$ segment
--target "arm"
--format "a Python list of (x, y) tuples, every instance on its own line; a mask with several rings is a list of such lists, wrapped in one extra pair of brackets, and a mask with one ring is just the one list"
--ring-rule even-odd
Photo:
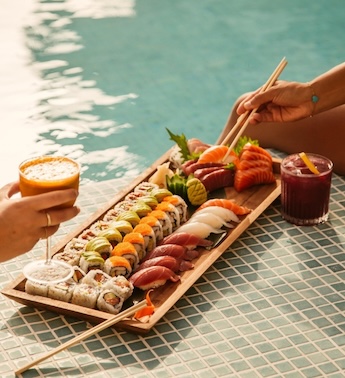
[[(325, 111), (333, 108), (345, 103), (345, 62), (317, 77), (309, 83), (304, 83), (279, 81), (271, 88), (260, 94), (258, 90), (248, 95), (239, 105), (236, 113), (241, 114), (249, 110), (259, 108), (257, 112), (253, 114), (250, 123), (255, 124), (261, 122), (286, 122), (299, 120)], [(316, 103), (311, 100), (314, 94), (318, 99)]]
[[(40, 238), (45, 238), (53, 234), (58, 230), (60, 223), (69, 220), (78, 214), (80, 210), (75, 206), (70, 208), (58, 209), (51, 209), (54, 207), (69, 201), (75, 200), (78, 194), (74, 189), (61, 190), (23, 198), (10, 198), (20, 191), (18, 182), (7, 185), (0, 189), (0, 261), (5, 261), (28, 251), (37, 243)], [(47, 222), (46, 211), (48, 211), (52, 222), (51, 226), (47, 228)]]

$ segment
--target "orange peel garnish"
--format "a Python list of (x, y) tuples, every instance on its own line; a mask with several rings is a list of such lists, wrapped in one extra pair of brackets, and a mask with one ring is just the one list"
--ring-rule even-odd
[(320, 174), (320, 173), (313, 163), (310, 160), (307, 155), (303, 152), (302, 151), (299, 155), (308, 168), (312, 173), (317, 175)]
[(138, 320), (143, 317), (152, 315), (154, 313), (155, 309), (150, 297), (150, 293), (154, 290), (152, 289), (146, 293), (146, 297), (147, 306), (141, 309), (134, 314), (134, 318)]

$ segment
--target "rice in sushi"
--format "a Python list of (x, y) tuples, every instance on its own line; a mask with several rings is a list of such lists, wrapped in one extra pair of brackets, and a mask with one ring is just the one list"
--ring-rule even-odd
[(83, 251), (80, 261), (80, 268), (86, 273), (93, 269), (99, 269), (103, 270), (104, 263), (104, 259), (102, 257), (98, 252), (94, 251), (85, 251), (84, 253)]
[(48, 296), (49, 298), (61, 301), (68, 302), (71, 300), (76, 284), (74, 281), (68, 280), (70, 281), (63, 282), (53, 285), (49, 285), (48, 290)]
[(77, 305), (89, 308), (96, 308), (97, 299), (99, 295), (99, 289), (93, 286), (86, 284), (81, 284), (83, 283), (76, 285), (71, 299), (71, 303)]
[(107, 281), (111, 279), (111, 278), (107, 273), (102, 270), (98, 269), (93, 269), (95, 270), (90, 270), (81, 281), (81, 283), (88, 284), (96, 287), (100, 287), (104, 285)]
[(172, 204), (167, 201), (163, 201), (157, 205), (156, 210), (161, 210), (167, 214), (170, 219), (172, 226), (172, 231), (175, 231), (180, 225), (180, 214), (178, 210), (175, 205)]
[(26, 280), (25, 287), (25, 292), (28, 294), (32, 295), (36, 295), (44, 297), (47, 297), (48, 295), (48, 286), (45, 284), (36, 283), (36, 282), (30, 280)]
[(137, 232), (141, 234), (143, 236), (144, 240), (144, 246), (146, 253), (147, 253), (151, 251), (156, 247), (156, 237), (153, 228), (148, 224), (144, 223), (140, 223), (134, 228), (133, 232)]
[(124, 299), (117, 294), (114, 290), (108, 289), (103, 289), (100, 293), (97, 299), (97, 303), (96, 305), (98, 310), (102, 311), (116, 315), (120, 312), (124, 301)]
[(137, 266), (139, 262), (139, 256), (136, 249), (135, 248), (132, 243), (123, 241), (115, 246), (111, 254), (113, 256), (120, 256), (126, 258), (130, 264), (132, 269), (134, 270)]
[(172, 223), (170, 218), (164, 211), (160, 210), (153, 210), (150, 214), (150, 216), (152, 216), (156, 218), (161, 224), (163, 233), (163, 237), (170, 235), (172, 232)]
[(142, 234), (134, 231), (124, 236), (126, 237), (123, 238), (123, 242), (128, 242), (132, 244), (136, 250), (139, 258), (139, 261), (143, 259), (145, 257), (146, 253), (145, 244), (145, 240)]
[(150, 226), (153, 230), (155, 236), (156, 242), (156, 244), (163, 239), (163, 230), (162, 225), (159, 221), (158, 219), (151, 215), (148, 215), (140, 220), (139, 224), (146, 224)]
[(132, 294), (134, 289), (133, 284), (125, 277), (121, 275), (113, 277), (111, 279), (107, 281), (103, 287), (105, 288), (103, 289), (109, 289), (113, 290), (121, 297), (125, 300), (129, 298)]
[(132, 271), (132, 268), (129, 262), (125, 257), (119, 256), (110, 256), (105, 262), (104, 267), (104, 271), (111, 277), (113, 277), (121, 275), (128, 278)]
[(188, 211), (188, 206), (184, 199), (180, 196), (175, 194), (174, 195), (168, 196), (163, 199), (163, 202), (168, 202), (174, 205), (177, 209), (179, 213), (180, 217), (180, 224), (182, 224), (187, 221)]

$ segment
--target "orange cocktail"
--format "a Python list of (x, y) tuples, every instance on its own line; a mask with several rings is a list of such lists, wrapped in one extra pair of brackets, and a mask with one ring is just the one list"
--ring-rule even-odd
[[(19, 168), (20, 182), (20, 191), (23, 196), (30, 196), (57, 190), (71, 188), (78, 190), (79, 186), (80, 167), (78, 163), (69, 158), (60, 156), (41, 156), (29, 159), (20, 164)], [(74, 202), (69, 202), (59, 207), (68, 207), (73, 206)]]

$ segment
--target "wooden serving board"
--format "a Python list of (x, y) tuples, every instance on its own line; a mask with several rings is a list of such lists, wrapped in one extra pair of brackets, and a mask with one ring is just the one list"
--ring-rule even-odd
[[(153, 291), (150, 296), (155, 307), (155, 311), (146, 324), (135, 320), (126, 320), (116, 324), (116, 328), (136, 333), (143, 334), (147, 333), (222, 254), (260, 215), (281, 193), (280, 170), (280, 160), (273, 158), (276, 182), (268, 185), (259, 185), (238, 193), (231, 187), (212, 193), (214, 198), (226, 198), (235, 200), (238, 205), (242, 205), (252, 209), (250, 214), (240, 217), (241, 221), (235, 228), (231, 229), (218, 245), (210, 250), (202, 249), (200, 256), (193, 261), (194, 269), (182, 272), (180, 282), (175, 283), (169, 282)], [(3, 295), (19, 303), (39, 309), (55, 312), (63, 315), (70, 316), (93, 323), (99, 323), (112, 317), (113, 315), (100, 311), (44, 297), (27, 294), (25, 290), (25, 277), (21, 275), (1, 291)], [(57, 243), (53, 248), (53, 254), (64, 249), (65, 245), (73, 238), (79, 235), (92, 224), (103, 217), (107, 211), (120, 201), (140, 183), (149, 179), (159, 165), (167, 161), (170, 155), (170, 149), (150, 167), (145, 171), (124, 190), (119, 193), (72, 232)], [(127, 300), (126, 307), (130, 307), (134, 301), (143, 299), (145, 293), (136, 289), (137, 294)]]

